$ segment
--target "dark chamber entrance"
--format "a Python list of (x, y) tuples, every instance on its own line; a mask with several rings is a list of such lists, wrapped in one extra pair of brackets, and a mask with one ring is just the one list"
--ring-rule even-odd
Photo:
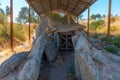
[(60, 47), (59, 48), (60, 52), (72, 52), (74, 50), (72, 42), (72, 37), (74, 34), (74, 32), (70, 31), (72, 32), (63, 32), (59, 33), (60, 39), (60, 44), (59, 42)]

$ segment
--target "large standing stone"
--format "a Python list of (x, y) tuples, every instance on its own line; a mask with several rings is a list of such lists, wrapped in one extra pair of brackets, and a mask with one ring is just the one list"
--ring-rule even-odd
[(74, 37), (73, 42), (74, 44), (77, 40), (77, 42), (75, 46), (75, 63), (76, 71), (76, 75), (79, 79), (80, 74), (82, 76), (82, 80), (120, 80), (120, 57), (116, 55), (114, 55), (104, 51), (104, 52), (100, 50), (98, 50), (94, 48), (89, 44), (87, 40), (81, 32), (80, 35), (80, 36), (78, 40), (75, 39), (78, 39)]
[(47, 59), (47, 60), (51, 62), (52, 61), (56, 58), (58, 51), (57, 53), (57, 48), (55, 46), (52, 41), (47, 41), (46, 45), (45, 46), (45, 52)]
[(40, 64), (41, 62), (44, 49), (46, 42), (45, 38), (42, 36), (43, 37), (39, 37), (35, 43), (35, 44), (31, 50), (31, 58), (29, 59), (28, 60), (25, 64), (21, 71), (20, 72), (18, 76), (18, 80), (37, 80), (39, 75), (40, 68)]

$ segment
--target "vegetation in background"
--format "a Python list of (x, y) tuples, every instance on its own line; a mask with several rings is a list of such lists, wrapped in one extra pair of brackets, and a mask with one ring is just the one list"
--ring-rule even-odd
[(105, 17), (105, 15), (101, 16), (100, 14), (92, 14), (91, 17), (91, 19), (95, 20), (99, 20), (103, 17)]
[[(114, 53), (118, 53), (118, 52), (120, 48), (120, 36), (116, 36), (118, 37), (112, 37), (110, 38), (110, 42), (108, 46), (104, 48), (109, 52)], [(108, 38), (104, 37), (100, 40), (102, 41), (106, 43), (107, 43), (107, 39)]]
[[(13, 31), (14, 41), (14, 45), (18, 45), (24, 42), (28, 39), (28, 25), (26, 24), (20, 24), (23, 23), (27, 23), (28, 21), (28, 9), (25, 7), (21, 8), (21, 11), (20, 11), (17, 19), (18, 23), (14, 23), (13, 26)], [(8, 20), (10, 12), (10, 8), (7, 6), (6, 5), (5, 12), (1, 7), (0, 10), (0, 42), (1, 46), (0, 44), (0, 49), (5, 48), (9, 48), (10, 34), (10, 24)], [(37, 23), (38, 19), (38, 18), (33, 10), (31, 8), (31, 21), (32, 23)], [(31, 35), (33, 32), (34, 24), (33, 24), (31, 28)]]
[[(28, 22), (29, 14), (28, 13), (29, 11), (27, 7), (22, 7), (19, 13), (17, 18), (16, 19), (19, 24), (27, 23)], [(36, 15), (33, 9), (30, 9), (30, 22), (33, 23), (37, 23), (38, 22), (38, 18), (37, 13)]]
[(94, 21), (91, 23), (90, 24), (90, 29), (94, 31), (98, 28), (101, 28), (102, 26), (105, 22), (104, 20), (97, 20), (99, 21)]

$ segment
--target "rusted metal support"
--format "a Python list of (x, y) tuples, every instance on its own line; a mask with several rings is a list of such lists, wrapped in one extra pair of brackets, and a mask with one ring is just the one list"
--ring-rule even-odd
[(30, 21), (31, 23), (30, 16), (31, 18), (30, 13), (30, 4), (29, 7), (28, 11), (29, 10), (28, 12), (29, 18), (28, 17), (29, 27), (29, 36), (28, 34), (29, 38), (29, 43), (30, 41), (31, 36), (30, 31), (31, 31), (30, 28)]
[(88, 17), (87, 28), (87, 35), (89, 38), (89, 29), (90, 17), (90, 7), (88, 7)]
[(108, 20), (107, 33), (107, 43), (111, 42), (110, 41), (110, 30), (111, 18), (111, 12), (112, 0), (109, 0), (108, 13)]
[(13, 51), (13, 0), (10, 0), (10, 43), (11, 51)]

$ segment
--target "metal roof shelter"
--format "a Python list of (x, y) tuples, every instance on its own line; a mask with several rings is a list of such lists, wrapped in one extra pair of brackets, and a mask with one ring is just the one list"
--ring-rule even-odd
[[(29, 6), (29, 19), (28, 17), (29, 21), (29, 42), (30, 40), (30, 36), (31, 38), (30, 33), (30, 6), (34, 9), (39, 16), (48, 12), (51, 11), (57, 10), (58, 11), (64, 11), (68, 13), (70, 13), (78, 18), (78, 16), (88, 8), (88, 19), (87, 28), (88, 38), (89, 36), (89, 28), (90, 12), (90, 6), (96, 1), (98, 0), (25, 0), (28, 2)], [(10, 0), (10, 41), (11, 51), (13, 51), (13, 0)], [(107, 40), (109, 41), (107, 41), (109, 44), (110, 40), (109, 42), (110, 34), (110, 30), (111, 18), (111, 14), (112, 0), (109, 0), (108, 11), (108, 20), (107, 35)]]
[(26, 0), (28, 3), (37, 13), (39, 15), (43, 14), (47, 12), (56, 10), (59, 11), (57, 10), (67, 12), (73, 14), (71, 15), (79, 16), (79, 14), (80, 14), (84, 11), (96, 1), (97, 0)]

